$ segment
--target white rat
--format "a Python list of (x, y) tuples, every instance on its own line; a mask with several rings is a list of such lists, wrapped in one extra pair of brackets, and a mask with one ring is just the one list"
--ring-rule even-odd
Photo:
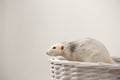
[(112, 63), (110, 64), (115, 63), (114, 61), (110, 56), (107, 50), (104, 45), (100, 42), (94, 39), (90, 38), (83, 38), (85, 39), (75, 41), (67, 42), (59, 43), (54, 45), (48, 49), (47, 54), (47, 55), (52, 56), (61, 56), (67, 59), (68, 60), (74, 61), (87, 62), (97, 62)]

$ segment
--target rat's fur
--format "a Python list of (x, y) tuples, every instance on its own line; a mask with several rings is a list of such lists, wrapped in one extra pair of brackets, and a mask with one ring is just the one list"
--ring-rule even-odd
[[(66, 42), (53, 45), (48, 51), (48, 55), (53, 56), (62, 56), (68, 60), (76, 61), (87, 62), (100, 62), (111, 63), (115, 63), (112, 59), (108, 53), (108, 52), (104, 45), (100, 42), (96, 40), (89, 38), (84, 38), (86, 39), (78, 40), (79, 41)], [(61, 49), (61, 46), (65, 47), (63, 48), (65, 49)], [(56, 47), (56, 49), (53, 49), (53, 47)]]

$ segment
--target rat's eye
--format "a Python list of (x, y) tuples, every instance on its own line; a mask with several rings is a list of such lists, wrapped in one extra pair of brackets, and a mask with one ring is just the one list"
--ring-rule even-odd
[(53, 49), (56, 49), (56, 47), (53, 47)]

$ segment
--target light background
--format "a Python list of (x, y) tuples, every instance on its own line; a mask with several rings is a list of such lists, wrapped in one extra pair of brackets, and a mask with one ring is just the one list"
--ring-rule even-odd
[(99, 40), (103, 43), (104, 43), (107, 48), (112, 56), (120, 56), (120, 35), (119, 37), (120, 31), (120, 0), (0, 0), (0, 80), (50, 80), (50, 67), (48, 61), (49, 56), (46, 56), (45, 52), (51, 45), (56, 43), (58, 42), (75, 40), (80, 39), (84, 37), (91, 37)]

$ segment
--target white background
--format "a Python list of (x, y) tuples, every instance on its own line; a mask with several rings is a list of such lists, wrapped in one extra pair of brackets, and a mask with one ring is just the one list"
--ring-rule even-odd
[(120, 35), (119, 37), (120, 31), (120, 0), (0, 0), (0, 80), (50, 80), (51, 77), (50, 72), (50, 67), (48, 62), (48, 58), (49, 58), (45, 53), (48, 48), (53, 44), (59, 42), (77, 40), (86, 37), (91, 37), (96, 39), (102, 42), (107, 48), (112, 56), (120, 56)]

